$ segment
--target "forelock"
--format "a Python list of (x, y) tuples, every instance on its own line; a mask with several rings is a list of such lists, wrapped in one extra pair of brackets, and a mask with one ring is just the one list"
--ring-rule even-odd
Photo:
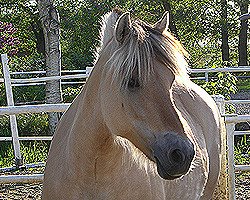
[(165, 31), (162, 33), (158, 31), (152, 26), (142, 21), (137, 20), (132, 22), (132, 25), (129, 33), (123, 43), (118, 45), (114, 39), (114, 30), (116, 22), (121, 14), (121, 10), (114, 10), (103, 17), (102, 36), (102, 44), (101, 48), (104, 48), (110, 40), (116, 43), (112, 45), (114, 50), (106, 64), (109, 66), (113, 74), (113, 80), (120, 80), (121, 86), (126, 86), (136, 70), (138, 78), (143, 85), (154, 71), (155, 70), (154, 61), (157, 60), (164, 64), (168, 68), (176, 75), (180, 75), (188, 79), (187, 70), (187, 63), (185, 58), (187, 53), (182, 46), (169, 32)]

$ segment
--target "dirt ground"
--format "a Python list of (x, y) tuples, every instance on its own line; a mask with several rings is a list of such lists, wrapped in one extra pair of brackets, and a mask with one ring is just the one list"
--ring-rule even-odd
[(250, 200), (250, 173), (238, 173), (240, 174), (236, 174), (236, 199), (239, 200)]
[(34, 200), (41, 199), (42, 189), (42, 184), (6, 184), (0, 186), (0, 199), (3, 200), (7, 200), (11, 199), (16, 200)]
[[(41, 198), (42, 188), (42, 184), (3, 184), (5, 185), (0, 185), (0, 200), (7, 200), (11, 199), (16, 200), (40, 200)], [(250, 198), (250, 173), (244, 173), (240, 174), (236, 174), (236, 199), (239, 200), (249, 200)]]

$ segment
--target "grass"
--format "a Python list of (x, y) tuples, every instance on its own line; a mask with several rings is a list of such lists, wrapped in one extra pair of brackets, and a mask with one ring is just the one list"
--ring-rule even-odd
[[(47, 158), (49, 147), (50, 142), (38, 141), (30, 141), (26, 142), (22, 142), (20, 146), (23, 159), (24, 163), (26, 164), (30, 163), (45, 162)], [(1, 144), (0, 148), (3, 146), (5, 146), (6, 151), (4, 152), (1, 151), (0, 158), (0, 168), (15, 166), (15, 160), (13, 148), (10, 142), (5, 142), (5, 144)], [(6, 145), (7, 146), (9, 147), (6, 148)]]
[(236, 139), (236, 143), (234, 147), (235, 159), (235, 164), (238, 165), (250, 165), (250, 136), (245, 135), (240, 137), (239, 137), (237, 141)]
[[(18, 125), (19, 136), (29, 136), (48, 135), (49, 128), (48, 127), (48, 115), (44, 113), (40, 114), (27, 114), (17, 115), (17, 119)], [(46, 160), (48, 152), (49, 146), (49, 142), (39, 141), (20, 141), (20, 147), (23, 158), (25, 163), (29, 163), (42, 162)], [(11, 142), (0, 142), (0, 168), (13, 166), (15, 164), (13, 148)], [(10, 117), (4, 116), (0, 118), (0, 137), (7, 136), (11, 136), (9, 118)]]
[(237, 85), (238, 89), (238, 90), (243, 91), (249, 91), (250, 89), (250, 79), (246, 79), (238, 81)]

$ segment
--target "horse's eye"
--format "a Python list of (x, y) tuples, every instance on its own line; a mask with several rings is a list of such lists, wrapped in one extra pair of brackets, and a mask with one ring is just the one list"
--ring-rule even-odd
[(131, 77), (128, 82), (128, 89), (135, 89), (140, 87), (140, 83), (139, 78), (137, 78)]

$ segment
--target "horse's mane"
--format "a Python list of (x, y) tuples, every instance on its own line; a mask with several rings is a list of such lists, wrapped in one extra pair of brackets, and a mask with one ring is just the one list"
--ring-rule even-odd
[[(154, 61), (157, 60), (164, 64), (167, 67), (176, 75), (187, 77), (187, 63), (185, 59), (188, 55), (182, 45), (172, 36), (170, 32), (166, 31), (166, 30), (162, 33), (157, 30), (151, 25), (139, 20), (134, 20), (132, 24), (130, 32), (122, 44), (117, 44), (113, 54), (110, 58), (106, 64), (112, 68), (110, 68), (113, 72), (113, 78), (117, 80), (121, 80), (121, 85), (126, 86), (131, 78), (136, 73), (138, 77), (140, 82), (143, 83), (149, 78), (151, 73), (154, 73)], [(115, 10), (105, 17), (103, 22), (104, 26), (102, 30), (103, 36), (102, 35), (103, 46), (107, 40), (114, 36), (110, 33), (114, 31), (115, 23), (121, 12), (117, 10)]]

